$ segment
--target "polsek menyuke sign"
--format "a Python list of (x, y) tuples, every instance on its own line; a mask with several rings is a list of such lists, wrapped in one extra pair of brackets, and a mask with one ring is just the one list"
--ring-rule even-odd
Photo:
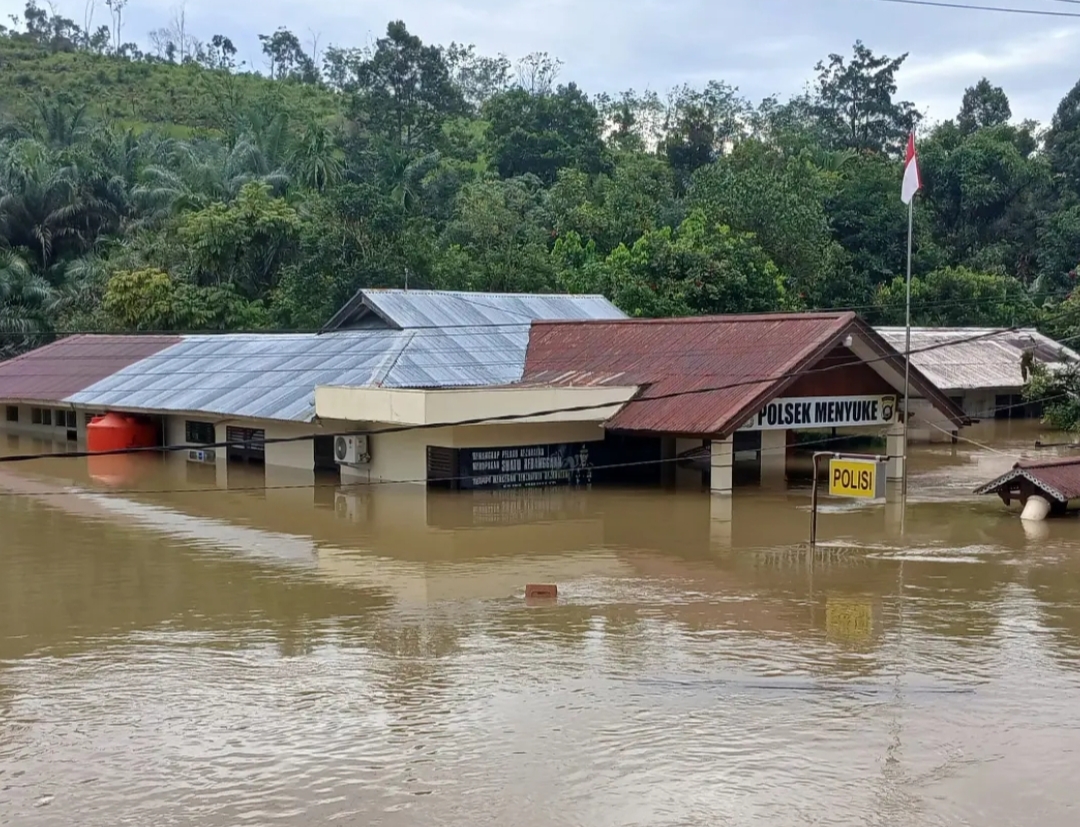
[(806, 429), (889, 425), (896, 420), (897, 397), (893, 395), (867, 395), (865, 396), (779, 398), (771, 401), (741, 427), (739, 431), (754, 431), (784, 429)]

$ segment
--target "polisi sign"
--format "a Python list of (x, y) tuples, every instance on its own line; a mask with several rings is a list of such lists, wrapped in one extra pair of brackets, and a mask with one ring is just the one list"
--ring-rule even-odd
[(752, 431), (798, 428), (810, 429), (819, 428), (890, 425), (895, 419), (897, 407), (895, 395), (870, 395), (870, 396), (778, 398), (770, 402), (739, 430)]
[(886, 474), (886, 462), (870, 459), (850, 459), (832, 458), (829, 467), (829, 495), (862, 498), (880, 498), (885, 496)]

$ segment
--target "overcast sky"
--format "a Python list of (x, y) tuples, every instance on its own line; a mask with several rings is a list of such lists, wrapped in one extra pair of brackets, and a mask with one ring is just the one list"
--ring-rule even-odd
[[(893, 4), (868, 0), (498, 0), (186, 0), (189, 29), (204, 40), (219, 32), (232, 38), (245, 58), (262, 68), (257, 35), (285, 25), (305, 41), (320, 32), (320, 45), (360, 46), (383, 34), (388, 20), (400, 18), (427, 43), (472, 42), (481, 53), (516, 57), (543, 50), (564, 60), (561, 80), (574, 80), (588, 92), (654, 89), (662, 92), (674, 84), (726, 80), (754, 101), (774, 92), (784, 96), (801, 90), (812, 74), (813, 64), (833, 51), (848, 54), (855, 39), (861, 39), (876, 53), (910, 55), (899, 78), (901, 95), (912, 100), (933, 120), (955, 116), (963, 90), (984, 75), (1008, 92), (1015, 117), (1048, 121), (1060, 99), (1080, 77), (1080, 4), (1067, 0), (971, 0), (978, 3), (1073, 13), (1078, 17), (1041, 17)], [(179, 0), (129, 0), (123, 38), (145, 44), (147, 31), (165, 25)], [(54, 0), (57, 10), (81, 23), (86, 0)], [(26, 0), (0, 0), (0, 12), (21, 12)], [(96, 24), (108, 22), (103, 0), (98, 0)]]

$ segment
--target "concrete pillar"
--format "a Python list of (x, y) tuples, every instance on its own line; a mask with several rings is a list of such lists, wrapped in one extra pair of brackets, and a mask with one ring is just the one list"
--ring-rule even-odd
[(889, 481), (886, 487), (885, 520), (886, 530), (890, 536), (900, 537), (904, 532), (905, 505), (902, 494), (902, 486), (899, 482)]
[(903, 424), (897, 423), (888, 428), (886, 440), (886, 453), (889, 458), (887, 464), (887, 480), (903, 480), (906, 470), (904, 466)]
[(765, 485), (772, 484), (783, 484), (786, 478), (787, 440), (788, 431), (784, 429), (778, 430), (765, 430), (761, 432), (760, 469), (761, 483)]
[(732, 477), (733, 453), (733, 436), (729, 436), (724, 440), (712, 440), (710, 444), (711, 450), (710, 468), (711, 490), (713, 494), (730, 494), (733, 486)]
[(710, 498), (710, 547), (730, 548), (732, 540), (732, 498), (729, 493), (721, 493), (713, 492)]

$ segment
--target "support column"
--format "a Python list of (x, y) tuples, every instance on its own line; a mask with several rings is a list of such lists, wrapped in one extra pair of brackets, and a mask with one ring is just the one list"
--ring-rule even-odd
[(906, 472), (903, 455), (904, 448), (903, 441), (903, 425), (898, 423), (890, 426), (887, 432), (886, 441), (886, 453), (889, 458), (887, 464), (887, 481), (903, 481)]
[(733, 436), (729, 435), (725, 440), (711, 440), (710, 476), (712, 493), (730, 495), (733, 486), (732, 477), (733, 453)]
[(786, 429), (761, 431), (760, 466), (761, 484), (766, 485), (772, 485), (783, 484), (786, 479), (787, 443), (788, 433)]
[(710, 498), (710, 545), (715, 548), (730, 548), (732, 540), (732, 498), (729, 493), (721, 493), (713, 492)]

